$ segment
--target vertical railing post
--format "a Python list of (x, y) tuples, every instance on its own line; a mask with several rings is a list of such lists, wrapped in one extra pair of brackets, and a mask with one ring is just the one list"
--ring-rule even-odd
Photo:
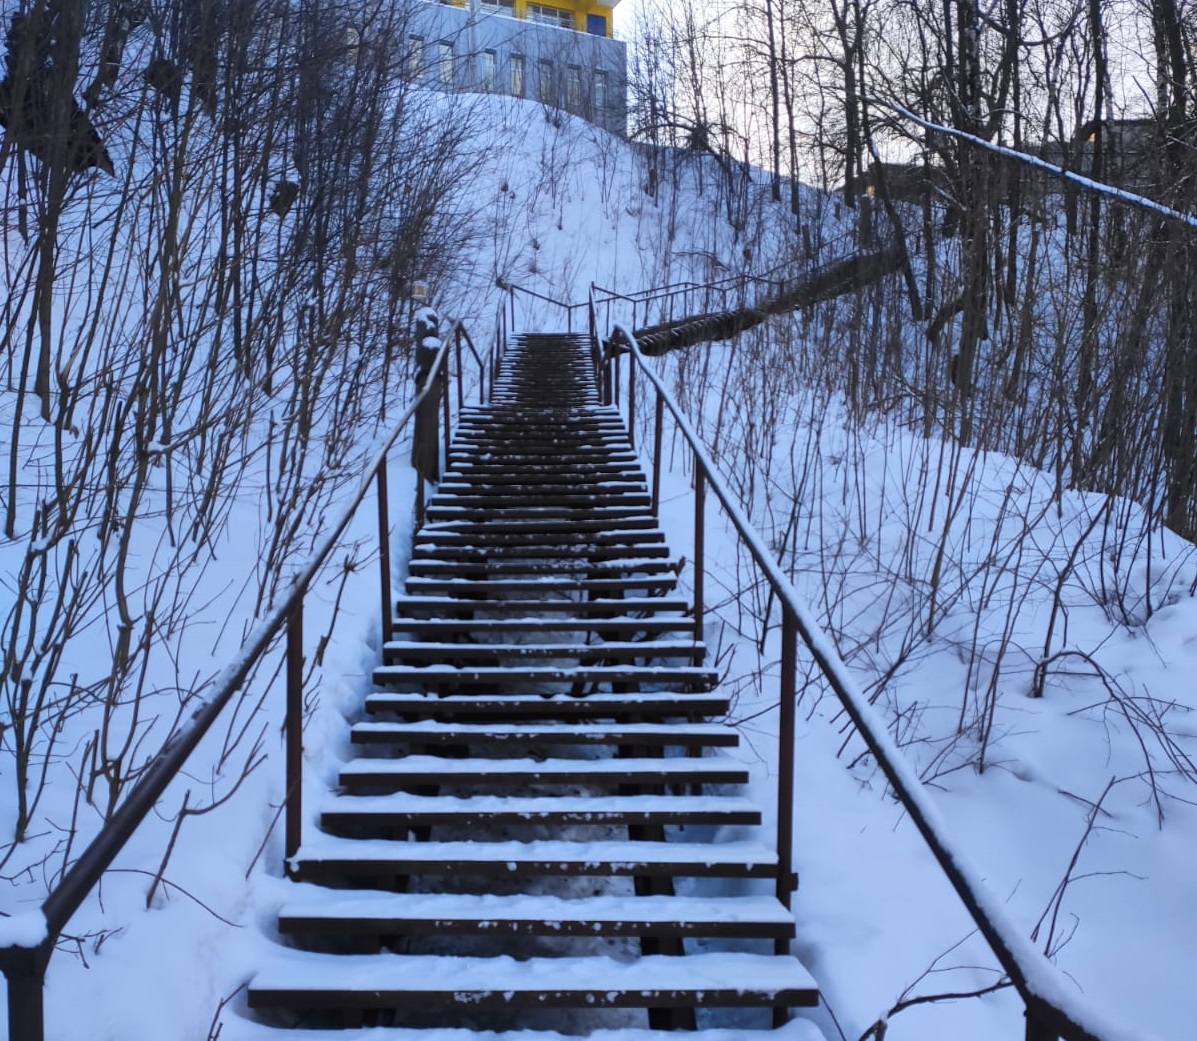
[(464, 372), (462, 364), (462, 340), (463, 332), (460, 325), (456, 327), (455, 342), (455, 351), (457, 398), (458, 413), (460, 414), (464, 406)]
[(704, 631), (704, 590), (705, 568), (705, 492), (706, 476), (699, 459), (695, 453), (694, 462), (694, 498), (695, 502), (694, 525), (694, 618), (695, 640), (702, 640)]
[[(4, 972), (7, 984), (8, 1022), (8, 1037), (14, 1041), (43, 1041), (45, 1035), (44, 1014), (44, 982), (49, 953), (42, 948), (31, 948), (26, 951), (8, 952)], [(12, 953), (17, 953), (17, 958), (11, 958)]]
[(660, 498), (664, 400), (658, 392), (656, 398), (654, 426), (652, 489), (652, 511), (654, 515), (659, 514)]
[(612, 385), (611, 390), (610, 403), (618, 410), (620, 398), (621, 368), (622, 356), (620, 352), (615, 352), (612, 358)]
[(515, 290), (512, 286), (509, 290), (510, 312), (511, 320), (510, 329), (514, 332), (516, 328), (515, 297)]
[(1059, 1041), (1059, 1031), (1045, 1023), (1032, 1006), (1028, 1005), (1026, 1009), (1026, 1041)]
[[(791, 905), (792, 882), (793, 836), (794, 741), (796, 706), (797, 641), (798, 637), (797, 617), (789, 604), (782, 599), (782, 612), (779, 699), (779, 734), (777, 824), (777, 848), (778, 860), (777, 899), (788, 909)], [(788, 948), (788, 941), (778, 941), (778, 953), (784, 953)]]
[(391, 602), (392, 591), (391, 582), (390, 537), (388, 490), (387, 458), (384, 452), (377, 474), (380, 585), (382, 613), (381, 618), (381, 628), (382, 640), (384, 644), (392, 638), (392, 613), (394, 608)]
[[(449, 383), (447, 364), (442, 369), (441, 374), (442, 396), (441, 408), (442, 416), (442, 436), (444, 459), (444, 467), (448, 466), (450, 451), (451, 429), (451, 413)], [(437, 467), (437, 473), (443, 472), (443, 467)]]
[(634, 451), (636, 447), (635, 414), (636, 408), (636, 358), (629, 352), (627, 356), (628, 360), (628, 428), (630, 445)]
[(302, 834), (302, 765), (303, 743), (303, 602), (300, 598), (288, 617), (286, 636), (286, 705), (285, 728), (286, 803), (285, 810), (285, 856), (288, 860), (296, 855), (300, 846)]

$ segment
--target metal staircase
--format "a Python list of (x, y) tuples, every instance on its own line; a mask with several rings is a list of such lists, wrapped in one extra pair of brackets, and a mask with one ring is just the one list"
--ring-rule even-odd
[(742, 764), (716, 751), (739, 743), (736, 730), (711, 721), (728, 711), (689, 604), (676, 591), (679, 562), (671, 557), (621, 417), (598, 400), (589, 354), (580, 336), (527, 335), (517, 340), (487, 404), (463, 413), (441, 483), (415, 539), (406, 585), (352, 741), (361, 753), (346, 764), (290, 868), (297, 892), (277, 918), (281, 941), (248, 987), (248, 1006), (279, 1034), (314, 1037), (355, 1027), (382, 1038), (402, 1028), (573, 1031), (602, 1028), (701, 1028), (718, 1008), (759, 1009), (733, 1015), (733, 1036), (782, 1023), (785, 1009), (817, 1002), (815, 983), (788, 950), (794, 920), (776, 896), (777, 855), (771, 844), (737, 837), (761, 822), (760, 810), (734, 790), (748, 780)]

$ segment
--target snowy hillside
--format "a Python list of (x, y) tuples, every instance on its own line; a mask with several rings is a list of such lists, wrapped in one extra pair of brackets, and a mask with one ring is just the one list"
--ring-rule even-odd
[[(918, 429), (901, 410), (854, 410), (839, 383), (863, 337), (861, 301), (849, 299), (768, 323), (734, 343), (694, 348), (656, 363), (687, 406), (737, 491), (943, 808), (961, 843), (1015, 919), (1072, 979), (1099, 1016), (1142, 1027), (1144, 1037), (1181, 1041), (1192, 1033), (1183, 995), (1196, 954), (1197, 893), (1186, 866), (1197, 856), (1197, 701), (1193, 549), (1121, 500), (1062, 489), (1052, 475), (997, 454), (956, 448)], [(853, 215), (814, 191), (803, 193), (805, 238), (752, 172), (725, 179), (713, 164), (679, 151), (661, 157), (653, 195), (643, 151), (532, 102), (467, 97), (459, 111), (478, 161), (445, 191), (446, 204), (470, 220), (458, 264), (430, 275), (436, 305), (487, 342), (504, 285), (518, 285), (562, 301), (584, 301), (592, 282), (625, 293), (660, 284), (802, 270), (802, 258), (830, 259), (849, 249)], [(46, 996), (49, 1036), (191, 1041), (215, 1036), (221, 1015), (232, 1016), (285, 891), (281, 876), (281, 700), (276, 658), (262, 670), (230, 733), (246, 735), (239, 759), (253, 766), (236, 786), (225, 732), (214, 734), (75, 920), (49, 971)], [(990, 954), (814, 676), (801, 692), (797, 763), (798, 949), (828, 999), (815, 1018), (827, 1037), (854, 1041), (907, 997), (977, 992), (999, 982)], [(279, 484), (270, 482), (275, 434), (298, 406), (265, 403), (239, 427), (251, 477), (206, 536), (202, 582), (183, 577), (163, 595), (183, 619), (170, 650), (148, 662), (142, 683), (181, 713), (193, 684), (235, 653), (253, 611), (239, 595), (265, 597), (296, 565), (353, 481), (329, 482), (277, 563), (258, 541), (284, 509), (272, 489), (298, 496), (314, 474), (350, 472), (378, 432), (383, 389), (407, 393), (406, 359), (385, 375), (380, 345), (364, 326), (347, 358), (345, 386), (368, 388), (345, 431)], [(311, 793), (332, 782), (347, 745), (345, 722), (365, 687), (379, 638), (369, 517), (361, 517), (316, 590), (324, 605), (308, 622), (310, 647), (331, 631), (311, 687), (305, 749)], [(756, 792), (768, 804), (775, 763), (776, 624), (731, 541), (714, 539), (707, 641), (738, 694), (735, 715), (757, 759)], [(36, 857), (9, 853), (7, 914), (30, 909), (52, 883), (77, 815), (98, 824), (96, 802), (75, 798), (75, 780), (99, 764), (91, 738), (105, 718), (89, 705), (51, 764)], [(1006, 1038), (1022, 1030), (1018, 997), (1002, 990), (984, 997), (921, 1004), (893, 1014), (887, 1041)], [(0, 412), (31, 472), (62, 426), (21, 418), (11, 365)], [(667, 485), (665, 522), (676, 551), (689, 555), (688, 483), (680, 450)], [(33, 508), (0, 548), (9, 597), (23, 561), (42, 552)], [(129, 557), (150, 559), (172, 540), (169, 508), (122, 545)], [(157, 464), (145, 466), (145, 494), (159, 503), (178, 495), (180, 518), (202, 488), (174, 488)], [(411, 472), (394, 464), (397, 553), (409, 543)], [(59, 684), (84, 667), (91, 637), (105, 646), (120, 633), (94, 625), (61, 663)], [(133, 723), (122, 755), (147, 756), (171, 720), (156, 728)], [(518, 324), (559, 326), (560, 309), (520, 297)], [(343, 385), (331, 380), (321, 391), (313, 429), (327, 433)], [(134, 281), (124, 289), (128, 309), (148, 308), (153, 288)], [(186, 820), (173, 841), (173, 814), (202, 802), (221, 806)], [(138, 441), (148, 453), (167, 454), (172, 437), (154, 430)], [(22, 265), (22, 239), (6, 225), (10, 273)], [(278, 376), (301, 398), (310, 368)], [(71, 242), (83, 255), (90, 229), (81, 222)], [(193, 219), (219, 222), (199, 201)], [(248, 390), (229, 385), (228, 408)], [(162, 883), (146, 898), (167, 852)]]

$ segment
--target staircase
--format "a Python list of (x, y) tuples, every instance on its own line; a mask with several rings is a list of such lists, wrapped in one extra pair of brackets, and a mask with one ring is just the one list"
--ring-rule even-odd
[[(599, 405), (584, 343), (566, 334), (518, 338), (487, 406), (464, 411), (441, 483), (415, 539), (406, 586), (360, 719), (351, 729), (359, 756), (347, 762), (290, 868), (296, 894), (278, 914), (279, 943), (248, 988), (248, 1005), (275, 1036), (319, 1037), (353, 1027), (380, 1038), (416, 1029), (545, 1030), (544, 1038), (609, 1026), (646, 1039), (659, 1030), (731, 1023), (732, 1031), (700, 1030), (694, 1037), (742, 1037), (785, 1020), (784, 1009), (817, 1002), (815, 983), (788, 951), (794, 920), (776, 896), (776, 855), (770, 844), (737, 837), (761, 822), (760, 810), (734, 790), (748, 781), (744, 766), (716, 750), (738, 745), (737, 731), (709, 720), (728, 711), (687, 602), (676, 591), (678, 569), (652, 513), (644, 479), (618, 413)], [(777, 1036), (808, 1037), (809, 1023), (790, 1023)]]

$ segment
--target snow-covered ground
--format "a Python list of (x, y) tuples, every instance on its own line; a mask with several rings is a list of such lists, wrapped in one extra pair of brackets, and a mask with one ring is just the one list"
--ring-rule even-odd
[[(1058, 496), (1051, 478), (996, 454), (950, 453), (893, 418), (851, 415), (837, 395), (785, 380), (767, 329), (736, 345), (721, 344), (655, 363), (688, 402), (756, 521), (868, 692), (931, 787), (955, 837), (1015, 921), (1047, 948), (1097, 1016), (1140, 1027), (1142, 1037), (1181, 1041), (1192, 1035), (1185, 985), (1197, 960), (1197, 891), (1189, 866), (1197, 856), (1191, 757), (1197, 750), (1194, 548), (1165, 532), (1128, 540), (1120, 529), (1142, 523), (1133, 507), (1077, 492)], [(797, 249), (792, 217), (757, 184), (729, 199), (706, 167), (674, 155), (655, 197), (647, 194), (644, 160), (632, 146), (535, 104), (494, 98), (476, 102), (494, 155), (465, 191), (483, 217), (472, 267), (434, 303), (487, 340), (501, 296), (496, 280), (569, 301), (584, 300), (592, 282), (626, 293), (653, 285), (770, 268)], [(264, 667), (257, 680), (264, 761), (218, 811), (186, 820), (149, 908), (145, 896), (171, 836), (171, 820), (151, 817), (71, 925), (46, 980), (48, 1036), (192, 1041), (212, 1036), (225, 1000), (233, 1010), (291, 886), (281, 880), (281, 676)], [(919, 838), (813, 676), (801, 688), (795, 756), (798, 951), (821, 984), (829, 1009), (816, 1017), (826, 1036), (854, 1041), (903, 998), (974, 991), (997, 982), (993, 961)], [(379, 644), (374, 565), (366, 550), (338, 555), (315, 587), (306, 631), (310, 653), (337, 617), (315, 682), (306, 736), (306, 804), (313, 807), (348, 751), (344, 717), (356, 710)], [(729, 537), (709, 532), (708, 639), (735, 689), (746, 754), (757, 766), (754, 794), (771, 805), (775, 772), (776, 616), (757, 664), (763, 598)], [(985, 997), (921, 1004), (893, 1015), (887, 1041), (1008, 1038), (1022, 1030), (1019, 1000), (1008, 989)], [(212, 589), (239, 588), (252, 573), (260, 503), (245, 501), (217, 537)], [(685, 452), (671, 436), (663, 516), (674, 550), (692, 559)], [(203, 744), (162, 805), (173, 816), (187, 790), (207, 798), (224, 730)], [(398, 451), (392, 470), (397, 575), (409, 540), (411, 474)], [(832, 256), (845, 231), (834, 206), (810, 192), (807, 215)], [(202, 654), (217, 663), (236, 654), (240, 631), (213, 631), (198, 612)], [(67, 768), (46, 792), (47, 820), (69, 822), (75, 798)], [(16, 914), (35, 905), (46, 879), (12, 876), (3, 909)], [(557, 309), (519, 297), (518, 325), (560, 327)], [(346, 538), (366, 544), (372, 522), (368, 508)], [(9, 430), (13, 393), (3, 390), (0, 429)], [(775, 416), (768, 439), (748, 422)], [(165, 671), (152, 686), (187, 685)]]

